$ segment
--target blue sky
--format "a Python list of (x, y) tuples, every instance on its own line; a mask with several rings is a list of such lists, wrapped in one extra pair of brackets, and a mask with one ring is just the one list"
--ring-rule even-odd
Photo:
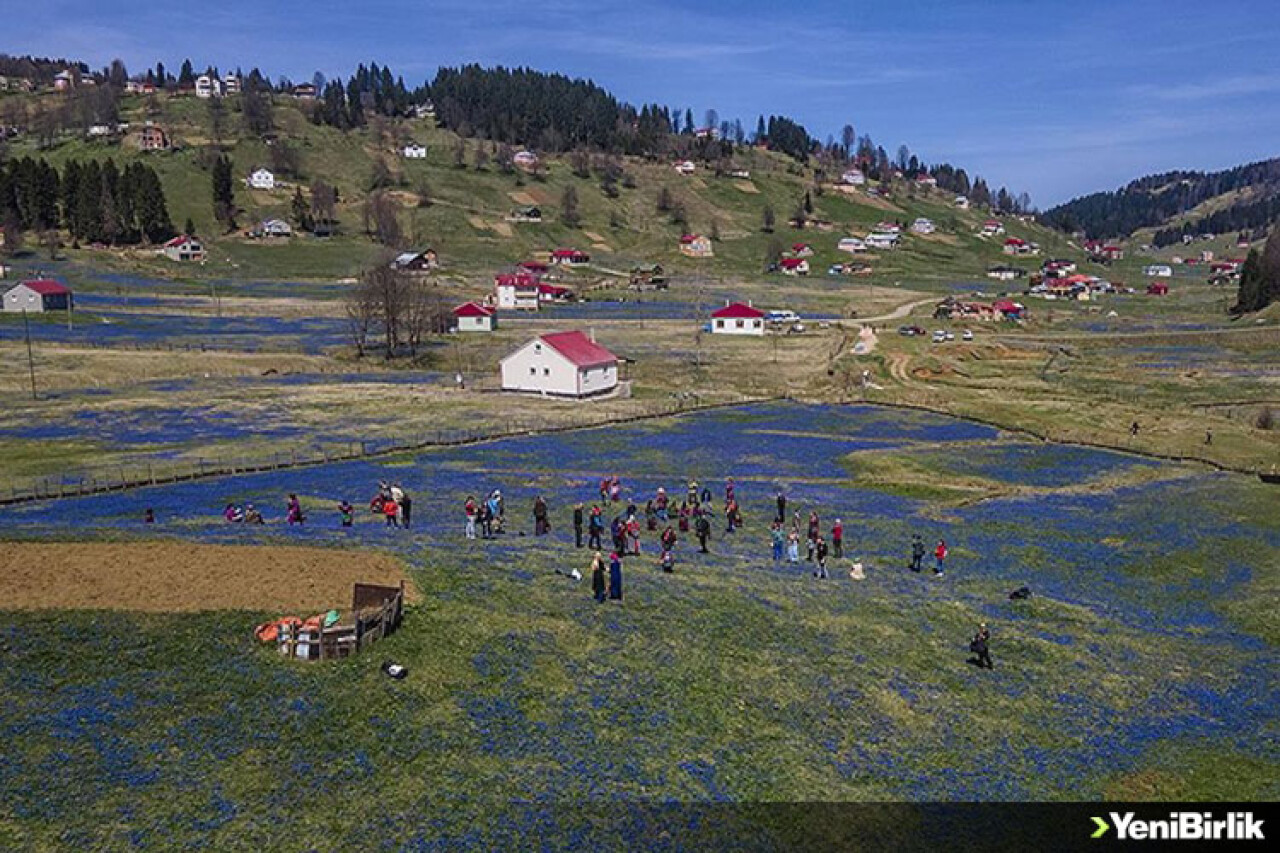
[(592, 78), (625, 100), (717, 111), (722, 118), (740, 117), (750, 129), (759, 113), (789, 114), (821, 139), (850, 123), (893, 153), (902, 142), (928, 162), (949, 161), (1016, 191), (1028, 191), (1041, 208), (1093, 190), (1110, 189), (1140, 175), (1177, 168), (1216, 169), (1280, 154), (1280, 19), (1274, 2), (1013, 2), (1009, 0), (873, 3), (814, 0), (791, 5), (763, 0), (680, 2), (673, 0), (496, 0), (395, 0), (139, 4), (87, 0), (0, 0), (0, 52), (79, 58), (98, 68), (118, 56), (135, 72), (162, 60), (174, 71), (186, 56), (197, 65), (259, 67), (270, 75), (309, 80), (314, 71), (346, 76), (362, 60), (389, 64), (412, 85), (432, 76), (438, 66), (468, 62), (529, 66)]

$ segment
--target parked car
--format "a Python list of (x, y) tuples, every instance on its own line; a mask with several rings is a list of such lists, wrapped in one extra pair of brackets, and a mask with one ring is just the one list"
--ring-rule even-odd
[(965, 341), (974, 341), (974, 335), (972, 330), (965, 329), (962, 334), (962, 339)]
[(955, 336), (954, 332), (950, 331), (945, 331), (945, 341), (955, 341)]
[(926, 331), (922, 327), (911, 325), (900, 326), (898, 330), (899, 334), (906, 336), (926, 335)]
[(946, 332), (942, 330), (936, 330), (932, 336), (932, 342), (937, 343), (945, 342), (946, 338)]

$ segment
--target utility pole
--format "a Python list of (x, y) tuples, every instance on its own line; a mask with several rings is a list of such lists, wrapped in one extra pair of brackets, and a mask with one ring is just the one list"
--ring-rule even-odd
[(31, 384), (32, 400), (38, 400), (33, 355), (27, 311), (23, 309), (24, 333), (28, 357)]

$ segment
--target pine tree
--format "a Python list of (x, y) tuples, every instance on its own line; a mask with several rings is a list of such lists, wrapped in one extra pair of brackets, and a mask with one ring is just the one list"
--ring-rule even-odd
[(291, 205), (292, 216), (296, 225), (303, 230), (311, 230), (310, 213), (310, 206), (304, 197), (300, 186), (295, 188), (295, 193)]
[(212, 194), (214, 213), (215, 217), (225, 228), (229, 232), (235, 229), (235, 211), (231, 160), (222, 154), (214, 163), (212, 171)]
[(195, 81), (195, 77), (191, 61), (188, 58), (183, 60), (177, 82), (179, 87), (185, 87), (193, 85)]
[(578, 210), (578, 201), (576, 191), (572, 185), (567, 185), (564, 189), (561, 199), (561, 220), (564, 225), (571, 228), (575, 228), (579, 226), (580, 220)]
[(775, 214), (771, 205), (766, 205), (763, 210), (762, 215), (762, 220), (761, 231), (765, 233), (773, 233), (775, 226)]
[(192, 218), (188, 217), (185, 222), (184, 227), (184, 234), (193, 237), (197, 235), (196, 227)]

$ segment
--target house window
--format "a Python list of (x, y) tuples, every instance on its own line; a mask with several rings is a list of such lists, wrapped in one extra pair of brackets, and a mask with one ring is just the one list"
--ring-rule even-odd
[(760, 320), (757, 319), (752, 321), (752, 327), (755, 328), (759, 328), (761, 324)]
[(543, 370), (543, 375), (545, 376), (549, 376), (550, 372), (549, 367), (544, 367)]
[(740, 328), (738, 329), (744, 328), (744, 321), (740, 319), (735, 321), (736, 323), (736, 328)]
[(541, 344), (539, 343), (535, 343), (535, 352), (539, 354), (541, 354)]
[(529, 367), (529, 372), (531, 376), (536, 376), (536, 368), (534, 367)]
[(716, 323), (716, 328), (724, 329), (724, 321), (722, 320), (717, 320)]

